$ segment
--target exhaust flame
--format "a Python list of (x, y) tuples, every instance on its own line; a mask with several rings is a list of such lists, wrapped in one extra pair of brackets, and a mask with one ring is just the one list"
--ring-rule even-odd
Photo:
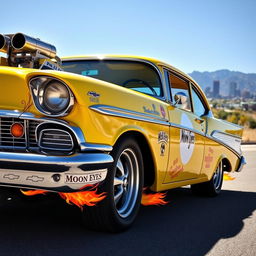
[(21, 190), (22, 193), (27, 196), (32, 196), (42, 194), (46, 195), (44, 194), (48, 193), (48, 191), (40, 190), (33, 190), (25, 191)]
[[(165, 200), (166, 194), (168, 193), (147, 193), (143, 192), (142, 197), (141, 204), (145, 206), (154, 205), (165, 205), (170, 202)], [(145, 191), (146, 189), (147, 188), (142, 189)]]
[[(82, 190), (86, 187), (91, 187), (91, 189), (86, 191), (81, 191), (69, 193), (64, 193), (58, 192), (59, 196), (63, 199), (69, 204), (73, 204), (77, 206), (82, 210), (84, 205), (90, 206), (94, 206), (99, 202), (103, 200), (106, 196), (105, 192), (98, 194), (97, 193), (97, 186), (89, 185), (87, 185), (80, 190)], [(49, 191), (39, 190), (33, 190), (25, 191), (21, 190), (22, 193), (27, 196), (32, 196), (36, 195), (49, 193)]]
[(60, 196), (69, 204), (73, 204), (77, 206), (82, 210), (84, 205), (90, 206), (94, 206), (99, 202), (103, 200), (106, 196), (104, 192), (99, 194), (97, 194), (97, 189), (95, 190), (89, 191), (85, 191), (69, 193), (59, 193)]
[(229, 174), (225, 173), (224, 172), (223, 179), (223, 180), (228, 181), (236, 179), (234, 178), (236, 177), (231, 177)]

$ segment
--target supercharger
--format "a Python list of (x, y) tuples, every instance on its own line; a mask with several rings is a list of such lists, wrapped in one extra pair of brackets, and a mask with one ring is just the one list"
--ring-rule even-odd
[(1, 64), (4, 64), (8, 66), (16, 67), (44, 69), (50, 69), (61, 70), (60, 66), (61, 62), (59, 58), (56, 53), (56, 48), (52, 45), (35, 38), (29, 36), (22, 33), (18, 33), (14, 34), (0, 34), (0, 51), (7, 54), (7, 58), (1, 58)]

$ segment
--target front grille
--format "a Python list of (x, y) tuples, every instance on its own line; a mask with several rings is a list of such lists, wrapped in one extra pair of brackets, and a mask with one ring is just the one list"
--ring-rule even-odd
[(41, 123), (37, 122), (39, 121), (29, 120), (29, 127), (28, 131), (29, 139), (29, 146), (30, 148), (37, 147), (38, 147), (38, 144), (36, 138), (36, 130), (37, 126)]
[[(70, 152), (73, 150), (74, 146), (73, 138), (67, 128), (64, 128), (64, 126), (55, 122), (47, 121), (43, 121), (24, 119), (19, 118), (15, 117), (0, 117), (0, 151), (10, 151), (17, 152), (15, 151), (30, 152), (41, 152), (39, 151), (47, 152), (47, 150), (54, 151), (66, 152)], [(11, 127), (16, 123), (21, 124), (24, 128), (24, 134), (20, 137), (14, 137), (11, 133)]]
[(73, 149), (73, 141), (71, 135), (66, 131), (58, 129), (45, 129), (40, 132), (40, 137), (39, 142), (40, 148), (45, 149), (51, 150), (70, 151)]
[(0, 118), (0, 145), (4, 147), (8, 147), (25, 148), (26, 146), (26, 135), (24, 131), (24, 134), (22, 136), (17, 138), (17, 137), (12, 136), (11, 132), (10, 131), (13, 124), (17, 123), (21, 124), (24, 128), (25, 130), (25, 120), (23, 120), (16, 118), (9, 118), (5, 117), (7, 118)]
[[(0, 117), (0, 148), (9, 149), (28, 149), (32, 147), (38, 147), (36, 140), (35, 131), (36, 127), (42, 122), (31, 120), (27, 120), (18, 118), (6, 117)], [(24, 134), (20, 137), (14, 137), (11, 133), (11, 127), (16, 123), (21, 124), (24, 128)]]

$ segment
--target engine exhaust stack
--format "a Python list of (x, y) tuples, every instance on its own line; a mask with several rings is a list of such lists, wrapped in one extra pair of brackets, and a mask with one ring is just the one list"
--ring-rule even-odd
[(0, 34), (0, 52), (7, 53), (9, 49), (10, 42), (10, 38), (9, 36)]
[(36, 39), (34, 38), (21, 33), (17, 33), (12, 37), (11, 41), (11, 45), (13, 49), (13, 52), (17, 53), (30, 52), (28, 53), (38, 52), (43, 55), (47, 56), (49, 58), (55, 58), (56, 56), (56, 48), (52, 45), (44, 42), (38, 39)]
[(7, 53), (7, 62), (9, 66), (17, 67), (32, 68), (42, 68), (45, 61), (51, 61), (48, 59), (55, 59), (56, 61), (51, 62), (55, 70), (61, 70), (60, 65), (61, 65), (61, 61), (57, 55), (55, 46), (52, 45), (35, 38), (29, 36), (22, 33), (18, 33), (14, 34), (8, 34), (4, 35), (0, 34), (0, 52)]

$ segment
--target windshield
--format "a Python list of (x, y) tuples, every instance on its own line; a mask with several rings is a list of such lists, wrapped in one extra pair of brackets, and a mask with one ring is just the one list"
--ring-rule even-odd
[(148, 64), (140, 62), (133, 61), (115, 60), (79, 60), (75, 61), (63, 61), (62, 66), (63, 70), (69, 72), (91, 77), (101, 80), (116, 84), (121, 86), (144, 93), (155, 96), (162, 96), (162, 91), (160, 79), (158, 74), (154, 67)]

